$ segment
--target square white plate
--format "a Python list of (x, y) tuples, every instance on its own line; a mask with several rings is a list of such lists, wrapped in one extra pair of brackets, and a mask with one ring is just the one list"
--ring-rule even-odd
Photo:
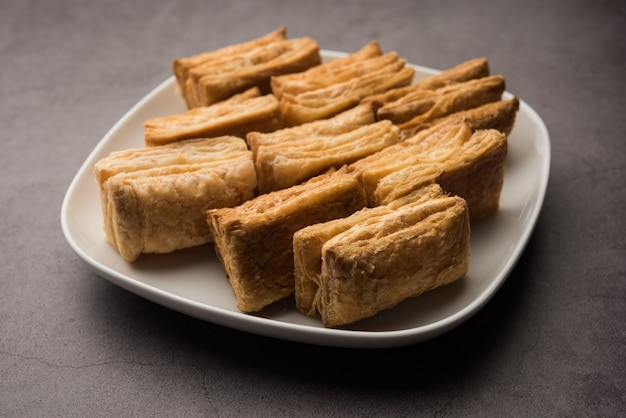
[[(307, 317), (296, 310), (292, 297), (272, 305), (255, 315), (245, 314), (237, 310), (235, 298), (225, 274), (210, 245), (163, 255), (145, 255), (132, 264), (125, 262), (104, 239), (98, 189), (93, 172), (95, 163), (113, 151), (143, 147), (143, 123), (146, 119), (184, 112), (186, 108), (178, 94), (174, 77), (170, 77), (140, 101), (117, 122), (91, 153), (74, 178), (65, 196), (61, 213), (63, 232), (72, 249), (101, 276), (128, 290), (157, 303), (186, 314), (221, 325), (257, 334), (306, 343), (331, 346), (373, 348), (407, 345), (435, 337), (461, 324), (484, 306), (504, 282), (525, 248), (541, 209), (548, 181), (550, 164), (550, 143), (547, 129), (538, 114), (522, 100), (514, 129), (509, 137), (508, 156), (500, 209), (497, 214), (472, 227), (470, 271), (463, 279), (404, 302), (395, 308), (342, 329), (325, 329), (318, 318)], [(439, 72), (425, 67), (413, 65), (417, 79)], [(328, 60), (345, 55), (339, 52), (322, 51), (323, 60)], [(507, 91), (505, 98), (513, 97)]]

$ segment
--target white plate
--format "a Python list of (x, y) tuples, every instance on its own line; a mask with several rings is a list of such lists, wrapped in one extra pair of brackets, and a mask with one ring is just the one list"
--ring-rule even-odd
[[(254, 315), (244, 314), (237, 309), (235, 299), (225, 274), (210, 245), (165, 255), (145, 255), (133, 264), (126, 263), (104, 240), (97, 185), (92, 170), (95, 163), (113, 151), (143, 146), (143, 120), (186, 111), (184, 104), (176, 92), (175, 80), (172, 76), (135, 105), (106, 135), (87, 158), (70, 185), (63, 203), (61, 217), (63, 232), (72, 249), (101, 276), (126, 289), (159, 304), (197, 318), (244, 331), (288, 340), (328, 346), (375, 348), (407, 345), (435, 337), (461, 324), (484, 306), (505, 280), (523, 251), (535, 225), (543, 202), (549, 174), (550, 148), (548, 132), (542, 120), (530, 106), (522, 101), (514, 129), (509, 138), (509, 152), (500, 209), (496, 215), (472, 227), (471, 250), (471, 267), (466, 277), (448, 286), (440, 288), (404, 302), (395, 308), (343, 329), (325, 329), (317, 318), (306, 317), (297, 311), (292, 298), (285, 299)], [(416, 65), (418, 79), (438, 71)], [(344, 55), (338, 52), (322, 51), (325, 60)]]

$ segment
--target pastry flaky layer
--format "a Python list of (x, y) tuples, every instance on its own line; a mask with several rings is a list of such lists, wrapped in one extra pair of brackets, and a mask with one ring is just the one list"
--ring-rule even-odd
[(252, 133), (248, 135), (248, 142), (253, 150), (258, 180), (258, 189), (261, 194), (286, 188), (299, 183), (333, 168), (337, 168), (379, 151), (399, 141), (399, 129), (389, 121), (375, 122), (370, 106), (357, 106), (334, 117), (280, 130), (266, 134)]
[(242, 139), (235, 137), (220, 137), (182, 141), (168, 145), (115, 152), (96, 163), (94, 170), (99, 185), (105, 237), (126, 261), (133, 261), (143, 253), (165, 253), (207, 243), (211, 238), (203, 211), (211, 208), (237, 205), (253, 197), (256, 186), (256, 176), (251, 153)]
[(323, 63), (306, 71), (283, 78), (279, 77), (272, 79), (273, 94), (280, 98), (280, 106), (285, 126), (294, 126), (313, 121), (328, 118), (355, 106), (368, 96), (380, 94), (392, 89), (410, 85), (415, 74), (415, 69), (406, 65), (406, 61), (395, 52), (383, 54), (377, 43), (372, 42), (358, 51), (343, 58)]
[(279, 104), (275, 97), (271, 95), (261, 95), (259, 87), (253, 87), (248, 90), (211, 105), (192, 108), (184, 113), (149, 119), (144, 122), (144, 138), (146, 146), (153, 146), (162, 145), (185, 139), (215, 137), (229, 135), (244, 138), (248, 132), (271, 132), (283, 127)]
[(188, 57), (180, 58), (175, 59), (172, 64), (173, 70), (177, 83), (179, 91), (189, 108), (196, 107), (196, 99), (194, 96), (193, 85), (190, 79), (190, 73), (192, 69), (205, 65), (211, 65), (211, 63), (224, 63), (233, 58), (261, 48), (266, 45), (275, 42), (286, 40), (286, 27), (281, 27), (263, 36), (249, 41), (224, 47), (210, 52), (205, 52)]
[(225, 99), (235, 94), (256, 86), (265, 94), (270, 93), (270, 77), (302, 71), (321, 63), (320, 49), (318, 44), (314, 39), (307, 37), (292, 39), (286, 38), (286, 28), (281, 28), (257, 39), (195, 56), (174, 60), (173, 67), (179, 88), (189, 108), (207, 106)]
[(299, 310), (308, 315), (319, 314), (326, 327), (339, 327), (372, 316), (383, 310), (392, 308), (407, 298), (418, 296), (426, 291), (448, 284), (463, 277), (469, 269), (470, 249), (470, 234), (469, 213), (465, 200), (457, 196), (445, 196), (438, 185), (429, 185), (387, 205), (364, 209), (348, 217), (306, 227), (295, 233), (293, 241), (296, 288), (296, 303)]
[(447, 121), (420, 132), (414, 136), (362, 159), (350, 165), (349, 170), (358, 174), (368, 197), (368, 206), (375, 206), (387, 203), (427, 184), (439, 183), (445, 191), (463, 197), (468, 203), (472, 221), (479, 221), (498, 211), (506, 164), (507, 148), (507, 135), (494, 129), (480, 130), (475, 131), (462, 118)]
[(236, 207), (207, 210), (206, 215), (217, 254), (225, 269), (235, 294), (238, 308), (245, 312), (254, 312), (295, 292), (294, 261), (292, 242), (294, 233), (305, 226), (347, 216), (364, 207), (366, 203), (365, 195), (356, 177), (343, 169), (315, 177), (304, 183), (285, 189), (261, 195)]

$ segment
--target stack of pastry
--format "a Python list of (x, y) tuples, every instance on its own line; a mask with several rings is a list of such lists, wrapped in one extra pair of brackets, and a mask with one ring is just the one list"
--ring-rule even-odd
[(256, 184), (256, 177), (251, 153), (242, 139), (233, 136), (181, 141), (164, 146), (143, 148), (116, 152), (96, 163), (94, 170), (99, 185), (105, 233), (106, 238), (125, 260), (133, 261), (142, 253), (163, 253), (204, 244), (210, 241), (210, 233), (203, 212), (209, 208), (235, 206), (253, 197)]
[(444, 120), (464, 118), (475, 129), (497, 129), (508, 134), (512, 128), (519, 105), (517, 98), (502, 101), (502, 95), (505, 89), (505, 78), (499, 75), (490, 75), (488, 63), (485, 58), (476, 58), (462, 63), (456, 66), (420, 80), (406, 87), (391, 89), (384, 93), (365, 98), (363, 102), (371, 104), (376, 114), (377, 119), (389, 119), (400, 127), (402, 139), (407, 138)]
[(306, 227), (296, 232), (293, 241), (295, 260), (296, 303), (299, 310), (308, 315), (319, 313), (325, 326), (334, 327), (348, 324), (374, 315), (382, 310), (391, 308), (407, 298), (417, 296), (428, 290), (450, 283), (464, 276), (469, 269), (470, 243), (469, 217), (466, 203), (462, 198), (446, 196), (438, 185), (432, 184), (386, 205), (363, 209), (348, 217)]
[(147, 146), (162, 145), (185, 139), (230, 135), (244, 138), (248, 132), (270, 132), (282, 128), (283, 124), (278, 102), (273, 95), (261, 95), (259, 87), (255, 86), (245, 91), (232, 96), (227, 99), (208, 106), (195, 107), (182, 114), (171, 115), (163, 117), (149, 119), (144, 122), (144, 139)]
[(364, 207), (366, 203), (365, 195), (356, 177), (343, 169), (312, 178), (306, 182), (286, 189), (261, 195), (236, 207), (208, 210), (207, 215), (217, 254), (223, 264), (237, 299), (237, 307), (245, 312), (257, 311), (273, 302), (293, 294), (295, 289), (294, 274), (294, 260), (292, 242), (294, 233), (306, 226), (348, 216)]
[(372, 95), (381, 94), (391, 89), (411, 85), (416, 70), (407, 66), (405, 59), (400, 59), (396, 51), (383, 54), (377, 42), (372, 42), (360, 50), (345, 57), (319, 65), (303, 72), (272, 78), (273, 93), (280, 101), (280, 107), (286, 126), (293, 126), (333, 116), (356, 105), (362, 100)]
[(265, 134), (259, 133), (251, 133), (246, 137), (254, 156), (260, 194), (289, 187), (302, 182), (327, 170), (349, 164), (398, 142), (399, 138), (399, 129), (389, 121), (375, 122), (373, 113), (368, 105), (354, 107), (328, 119), (311, 122)]
[(450, 120), (423, 131), (406, 140), (360, 160), (350, 165), (350, 170), (359, 174), (368, 198), (368, 205), (374, 206), (386, 203), (430, 183), (439, 183), (448, 192), (462, 197), (467, 200), (472, 221), (479, 221), (496, 212), (499, 206), (507, 153), (507, 139), (505, 134), (494, 129), (480, 130), (473, 131), (468, 123), (461, 120)]
[(173, 60), (173, 68), (179, 88), (189, 108), (200, 106), (207, 106), (258, 85), (264, 94), (270, 91), (270, 80), (272, 76), (302, 71), (319, 64), (321, 60), (319, 46), (316, 41), (308, 37), (293, 39), (286, 39), (286, 28), (282, 27), (260, 38), (190, 57)]
[(189, 109), (184, 113), (145, 120), (145, 148), (111, 154), (94, 168), (100, 185), (105, 236), (128, 262), (143, 253), (172, 251), (212, 241), (242, 311), (252, 313), (294, 293), (298, 309), (309, 315), (319, 314), (325, 327), (341, 326), (371, 316), (406, 299), (465, 276), (469, 265), (469, 225), (498, 211), (507, 153), (507, 135), (511, 132), (520, 100), (502, 100), (506, 80), (500, 75), (490, 75), (486, 58), (472, 59), (435, 75), (412, 82), (416, 71), (394, 52), (384, 53), (375, 40), (345, 57), (321, 63), (318, 44), (311, 38), (287, 39), (284, 27), (262, 37), (214, 51), (174, 60), (173, 67), (179, 91)]

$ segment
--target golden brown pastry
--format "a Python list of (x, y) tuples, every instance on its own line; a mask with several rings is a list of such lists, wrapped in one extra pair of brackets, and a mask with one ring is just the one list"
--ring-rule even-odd
[(207, 211), (207, 221), (210, 226), (217, 254), (225, 269), (236, 297), (238, 308), (245, 312), (256, 312), (273, 302), (293, 294), (295, 290), (292, 239), (295, 232), (303, 227), (316, 223), (347, 216), (365, 206), (365, 196), (355, 176), (340, 170), (331, 174), (320, 175), (302, 184), (278, 191), (262, 195), (233, 208), (216, 209)]
[(330, 222), (312, 231), (299, 231), (294, 237), (294, 241), (302, 239), (302, 235), (308, 235), (308, 240), (317, 239), (316, 247), (321, 245), (319, 267), (311, 265), (311, 270), (319, 271), (313, 303), (303, 309), (308, 315), (317, 310), (325, 327), (339, 327), (374, 315), (383, 310), (392, 308), (407, 298), (414, 297), (434, 288), (448, 284), (463, 277), (469, 269), (470, 247), (469, 215), (466, 202), (458, 196), (450, 197), (441, 196), (425, 199), (391, 208), (387, 207), (369, 209), (355, 214), (355, 224), (346, 225), (349, 221)]
[(263, 132), (269, 132), (282, 128), (283, 124), (278, 101), (273, 95), (258, 96), (259, 88), (253, 88), (226, 100), (209, 106), (197, 107), (189, 110), (184, 113), (149, 119), (144, 122), (145, 144), (149, 146), (162, 145), (185, 139), (222, 136), (229, 135), (244, 138), (248, 132), (254, 131)]
[(346, 81), (355, 76), (363, 73), (362, 69), (369, 68), (378, 68), (394, 56), (390, 55), (382, 59), (369, 60), (384, 55), (380, 46), (377, 41), (372, 41), (356, 52), (340, 58), (335, 59), (301, 72), (272, 77), (271, 82), (272, 92), (279, 100), (284, 92), (294, 95)]
[(365, 208), (347, 217), (313, 225), (303, 228), (295, 233), (293, 239), (295, 282), (295, 294), (296, 308), (307, 315), (314, 315), (323, 308), (320, 301), (321, 293), (320, 289), (322, 269), (322, 247), (328, 240), (358, 224), (389, 214), (401, 206), (408, 204), (415, 204), (444, 196), (443, 192), (440, 186), (436, 184), (431, 184), (412, 192), (386, 205), (377, 206), (372, 208)]
[(305, 37), (303, 38), (279, 40), (265, 44), (250, 51), (214, 61), (210, 60), (190, 69), (186, 82), (186, 96), (192, 107), (209, 105), (222, 100), (254, 86), (258, 86), (263, 94), (271, 93), (270, 80), (272, 76), (302, 71), (321, 63), (320, 49), (318, 44), (313, 38)]
[(348, 169), (359, 174), (362, 183), (368, 197), (368, 205), (373, 206), (387, 203), (416, 189), (433, 182), (439, 183), (446, 192), (459, 195), (467, 201), (472, 221), (478, 221), (498, 211), (501, 190), (503, 185), (507, 151), (507, 142), (506, 135), (493, 129), (473, 132), (467, 123), (453, 120), (448, 123), (439, 124), (408, 139), (362, 159), (350, 165)]
[(401, 129), (406, 129), (453, 113), (472, 108), (491, 102), (500, 100), (505, 89), (505, 81), (503, 76), (495, 75), (442, 87), (436, 90), (418, 90), (405, 96), (378, 109), (377, 114), (378, 119), (388, 119), (399, 125)]
[(490, 75), (489, 65), (486, 58), (481, 57), (469, 60), (434, 75), (428, 76), (419, 80), (414, 84), (417, 89), (435, 90), (449, 85), (481, 78), (486, 77)]
[[(440, 184), (445, 191), (462, 197), (467, 201), (472, 221), (477, 222), (495, 213), (499, 209), (500, 196), (503, 185), (507, 151), (507, 144), (506, 135), (496, 130), (483, 130), (472, 133), (469, 128), (463, 132), (464, 142), (440, 157), (441, 159), (435, 163), (427, 160), (423, 163), (405, 167), (385, 176), (378, 181), (374, 193), (374, 201), (383, 204), (407, 193), (431, 180)], [(426, 169), (427, 175), (423, 176)]]
[(394, 102), (408, 95), (417, 91), (428, 90), (435, 90), (449, 85), (489, 76), (489, 68), (488, 61), (484, 58), (475, 58), (443, 71), (437, 74), (423, 78), (408, 86), (392, 89), (384, 93), (367, 97), (363, 101), (371, 104), (375, 112), (381, 107), (386, 104)]
[(407, 167), (414, 167), (420, 174), (418, 179), (411, 178), (398, 179), (397, 187), (407, 184), (423, 185), (435, 180), (441, 173), (440, 163), (448, 156), (457, 151), (470, 132), (467, 125), (460, 122), (456, 123), (442, 124), (421, 132), (414, 137), (391, 146), (383, 150), (361, 159), (349, 165), (349, 170), (358, 174), (368, 197), (368, 206), (375, 206), (380, 204), (374, 194), (381, 179), (388, 175)]
[(207, 243), (211, 238), (204, 214), (205, 209), (237, 205), (253, 197), (256, 184), (256, 176), (251, 153), (242, 139), (234, 137), (220, 137), (218, 138), (187, 140), (168, 145), (116, 152), (101, 160), (94, 167), (100, 190), (105, 237), (126, 261), (134, 261), (141, 253), (165, 253)]
[(265, 193), (286, 188), (306, 180), (331, 168), (338, 168), (381, 150), (390, 145), (397, 143), (399, 139), (399, 129), (389, 121), (381, 121), (365, 125), (344, 133), (323, 135), (303, 136), (299, 138), (270, 145), (263, 145), (257, 148), (255, 160), (258, 182), (258, 189), (260, 193)]
[(371, 106), (367, 105), (360, 105), (340, 113), (333, 117), (326, 119), (311, 122), (293, 127), (280, 129), (269, 133), (253, 132), (247, 133), (246, 140), (249, 147), (252, 151), (255, 158), (257, 150), (260, 146), (271, 146), (297, 140), (304, 137), (308, 138), (329, 136), (342, 134), (348, 132), (365, 125), (371, 124), (376, 122)]
[(485, 104), (477, 107), (455, 113), (410, 127), (405, 127), (401, 132), (401, 139), (405, 139), (413, 136), (419, 132), (430, 128), (439, 123), (447, 123), (454, 120), (462, 120), (466, 122), (473, 131), (485, 129), (495, 129), (507, 135), (511, 134), (515, 121), (517, 112), (519, 109), (519, 99), (516, 97), (506, 100), (502, 100)]
[(296, 95), (283, 92), (280, 102), (281, 111), (287, 127), (330, 117), (357, 105), (364, 98), (370, 95), (381, 93), (393, 88), (409, 85), (414, 77), (415, 72), (413, 68), (405, 66), (405, 60), (397, 60), (374, 71), (357, 76), (348, 80), (317, 89), (304, 92)]
[(261, 37), (245, 42), (224, 47), (211, 52), (206, 52), (189, 57), (175, 59), (173, 62), (173, 71), (176, 78), (179, 91), (187, 104), (188, 108), (194, 107), (194, 103), (190, 102), (191, 98), (187, 99), (187, 81), (189, 76), (189, 72), (192, 68), (197, 67), (208, 62), (213, 62), (226, 61), (230, 58), (239, 56), (262, 47), (270, 43), (286, 39), (286, 27), (281, 27)]

